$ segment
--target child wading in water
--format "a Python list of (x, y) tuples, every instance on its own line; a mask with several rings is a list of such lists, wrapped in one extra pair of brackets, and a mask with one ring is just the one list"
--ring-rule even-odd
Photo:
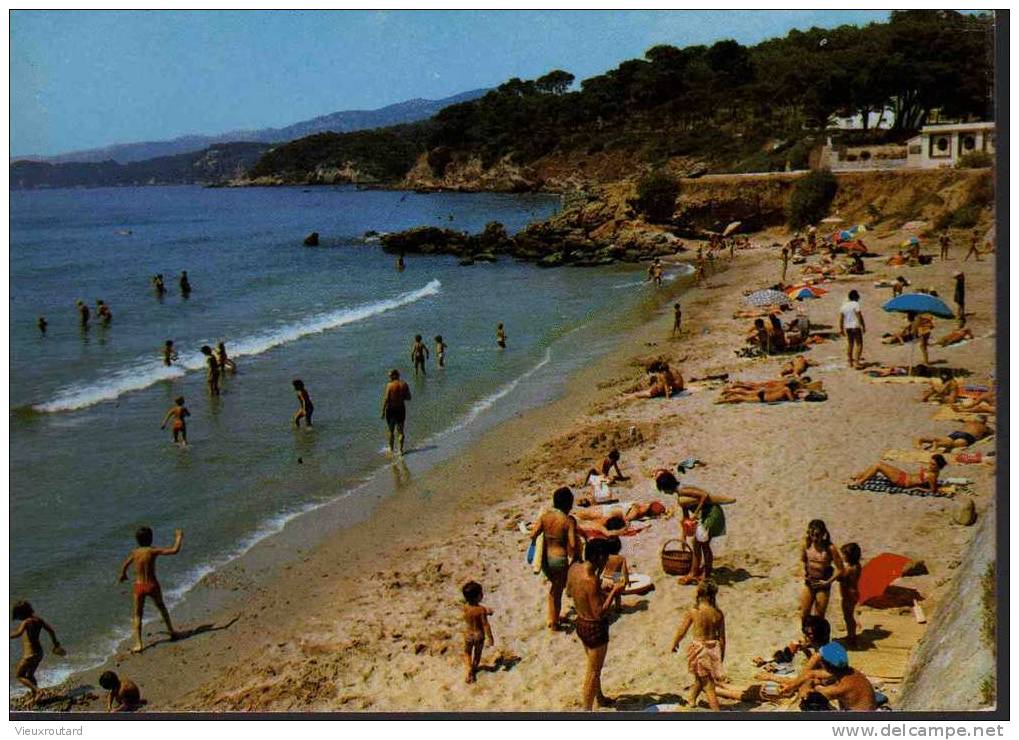
[(136, 531), (136, 540), (139, 546), (134, 549), (122, 565), (118, 582), (126, 582), (128, 569), (133, 565), (135, 572), (135, 582), (133, 588), (133, 617), (134, 645), (130, 651), (140, 653), (144, 649), (141, 634), (145, 597), (151, 598), (160, 612), (167, 628), (171, 640), (177, 639), (177, 634), (172, 625), (169, 614), (162, 597), (161, 588), (156, 576), (155, 568), (156, 558), (162, 555), (174, 555), (180, 552), (184, 531), (176, 528), (174, 544), (169, 548), (152, 548), (153, 532), (151, 528), (143, 526)]
[(859, 600), (859, 581), (861, 573), (861, 547), (856, 543), (847, 543), (840, 548), (845, 564), (844, 568), (838, 579), (840, 590), (842, 611), (845, 621), (847, 632), (846, 642), (852, 647), (856, 645), (856, 632), (857, 626), (854, 615), (855, 607)]
[(497, 338), (497, 343), (500, 348), (505, 349), (506, 347), (506, 342), (507, 338), (503, 323), (499, 323), (497, 326), (497, 330), (496, 334)]
[(710, 708), (716, 711), (720, 709), (714, 686), (723, 679), (722, 665), (725, 655), (726, 643), (724, 614), (716, 607), (717, 586), (712, 580), (704, 580), (698, 584), (695, 605), (687, 611), (674, 639), (671, 650), (675, 652), (692, 626), (693, 638), (687, 649), (687, 663), (694, 680), (689, 699), (690, 706), (695, 708), (702, 689), (706, 692)]
[(481, 585), (474, 581), (470, 581), (462, 587), (462, 592), (467, 603), (463, 611), (465, 625), (464, 642), (464, 660), (467, 667), (466, 678), (466, 683), (474, 683), (486, 640), (490, 647), (495, 643), (488, 619), (493, 613), (491, 609), (482, 605), (483, 589)]
[(423, 343), (421, 335), (416, 335), (411, 350), (411, 357), (414, 369), (415, 377), (420, 370), (420, 374), (426, 374), (425, 362), (429, 355), (427, 348)]
[(67, 654), (60, 645), (53, 629), (43, 619), (36, 615), (30, 603), (26, 601), (17, 601), (12, 608), (12, 618), (22, 622), (10, 635), (10, 639), (22, 638), (22, 657), (15, 666), (15, 677), (20, 683), (28, 688), (33, 702), (37, 696), (39, 689), (34, 675), (44, 656), (40, 635), (44, 629), (49, 635), (52, 641), (54, 654), (60, 656)]
[(169, 366), (178, 359), (178, 354), (175, 349), (173, 340), (167, 339), (164, 344), (163, 357), (164, 365)]
[(168, 411), (161, 425), (161, 429), (165, 429), (168, 422), (172, 421), (171, 429), (174, 444), (178, 443), (183, 447), (187, 447), (187, 435), (185, 418), (191, 415), (188, 410), (184, 405), (186, 399), (182, 396), (175, 399), (175, 406)]
[(445, 367), (444, 363), (447, 346), (444, 342), (441, 335), (437, 335), (434, 339), (435, 343), (435, 350), (437, 365), (440, 369)]
[(98, 682), (101, 687), (109, 692), (108, 697), (108, 712), (127, 712), (137, 710), (142, 704), (139, 687), (133, 682), (127, 679), (120, 679), (117, 674), (112, 671), (105, 671), (99, 678)]
[(294, 421), (295, 427), (300, 428), (300, 419), (304, 418), (308, 428), (312, 428), (312, 415), (314, 410), (314, 406), (306, 389), (301, 379), (294, 379), (292, 383), (297, 395), (299, 402), (299, 408), (294, 417)]

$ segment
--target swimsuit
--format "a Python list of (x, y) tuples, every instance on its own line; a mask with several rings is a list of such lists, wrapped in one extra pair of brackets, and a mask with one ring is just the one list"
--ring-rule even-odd
[(719, 681), (723, 678), (721, 648), (719, 641), (715, 640), (703, 640), (695, 639), (687, 646), (687, 662), (690, 673), (697, 678), (709, 678), (715, 681)]
[(969, 433), (964, 431), (956, 431), (949, 434), (948, 438), (955, 440), (964, 440), (967, 446), (974, 444), (976, 441), (976, 437)]
[(140, 597), (149, 596), (155, 598), (161, 596), (161, 593), (159, 584), (155, 582), (135, 582), (133, 588), (135, 597)]
[(807, 561), (807, 572), (804, 582), (812, 595), (820, 592), (829, 593), (831, 588), (831, 583), (819, 583), (822, 581), (826, 581), (835, 573), (830, 561), (831, 557), (830, 552), (818, 553), (814, 547), (808, 547), (806, 553)]
[(593, 649), (600, 647), (607, 644), (609, 640), (609, 630), (607, 618), (595, 619), (591, 619), (578, 616), (575, 623), (576, 633), (586, 648)]
[(386, 413), (386, 420), (388, 425), (391, 430), (396, 427), (402, 427), (404, 425), (406, 416), (406, 408), (401, 404), (398, 408), (387, 408)]
[(568, 558), (565, 556), (550, 556), (545, 554), (542, 567), (542, 571), (549, 580), (556, 580), (568, 566)]

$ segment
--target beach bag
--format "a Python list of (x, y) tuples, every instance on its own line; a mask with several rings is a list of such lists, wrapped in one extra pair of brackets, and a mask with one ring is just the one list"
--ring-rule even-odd
[(721, 505), (714, 504), (710, 504), (702, 511), (701, 522), (711, 538), (723, 536), (726, 533), (724, 512)]
[(681, 522), (681, 527), (683, 534), (689, 537), (695, 535), (698, 523), (695, 518), (683, 518)]
[[(661, 557), (662, 569), (666, 574), (680, 576), (689, 575), (692, 565), (693, 553), (688, 544), (676, 539), (670, 539), (663, 544), (661, 551)], [(674, 544), (678, 544), (681, 548), (668, 548)]]

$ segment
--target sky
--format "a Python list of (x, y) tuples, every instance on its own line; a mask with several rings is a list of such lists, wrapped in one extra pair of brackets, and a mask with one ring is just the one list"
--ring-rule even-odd
[(278, 127), (340, 110), (377, 108), (412, 98), (441, 98), (475, 88), (495, 86), (512, 77), (531, 79), (557, 67), (572, 72), (578, 81), (603, 72), (659, 43), (683, 46), (731, 38), (748, 45), (798, 29), (887, 20), (888, 11), (483, 11), (13, 11), (10, 16), (11, 92), (10, 155), (48, 155), (118, 143), (165, 139), (190, 133), (217, 134), (238, 129)]

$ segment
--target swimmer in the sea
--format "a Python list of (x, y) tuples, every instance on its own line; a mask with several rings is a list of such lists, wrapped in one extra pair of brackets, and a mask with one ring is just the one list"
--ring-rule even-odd
[(294, 421), (295, 427), (299, 428), (301, 418), (305, 419), (308, 428), (312, 428), (312, 415), (314, 410), (314, 406), (302, 380), (300, 379), (294, 379), (292, 383), (297, 395), (299, 402), (299, 408), (294, 417)]
[(179, 282), (182, 298), (187, 299), (192, 291), (188, 276), (187, 271), (182, 271)]
[(213, 353), (212, 349), (207, 345), (203, 345), (200, 350), (202, 354), (206, 356), (207, 368), (207, 382), (209, 389), (211, 395), (216, 396), (220, 395), (219, 381), (221, 372), (218, 359)]
[(87, 329), (89, 325), (90, 315), (90, 311), (87, 305), (79, 299), (76, 304), (79, 317), (79, 325), (81, 329)]
[(173, 422), (171, 427), (173, 438), (173, 443), (178, 443), (183, 447), (187, 447), (187, 435), (185, 418), (191, 415), (188, 410), (184, 405), (186, 399), (182, 396), (175, 399), (175, 404), (167, 413), (161, 425), (161, 429), (165, 429), (168, 422)]
[(152, 281), (155, 292), (158, 298), (162, 299), (166, 292), (164, 278), (162, 274), (158, 274), (153, 277)]
[(396, 264), (396, 268), (398, 272), (404, 272), (406, 264), (404, 257), (401, 253), (397, 259)]
[(174, 555), (180, 552), (183, 536), (183, 529), (176, 529), (173, 547), (165, 548), (152, 547), (153, 533), (151, 528), (143, 526), (136, 531), (136, 541), (139, 546), (132, 551), (122, 565), (118, 581), (123, 582), (127, 580), (127, 572), (133, 565), (135, 572), (135, 581), (133, 587), (133, 624), (134, 644), (130, 652), (139, 653), (144, 649), (141, 632), (145, 598), (151, 598), (162, 616), (171, 640), (176, 640), (178, 635), (173, 626), (162, 596), (161, 587), (156, 576), (156, 557), (163, 555)]
[(444, 342), (441, 334), (434, 337), (435, 345), (435, 350), (437, 365), (440, 369), (445, 367), (444, 363), (447, 346)]
[(234, 361), (228, 357), (225, 347), (225, 343), (221, 341), (217, 344), (216, 357), (221, 374), (225, 374), (229, 370), (232, 374), (236, 372), (236, 365)]
[(423, 375), (426, 374), (425, 361), (430, 355), (422, 340), (421, 334), (415, 336), (411, 351), (411, 357), (414, 368), (415, 377), (419, 372)]
[(112, 313), (108, 305), (103, 300), (99, 299), (96, 305), (96, 316), (99, 318), (101, 325), (105, 327), (109, 325), (112, 320)]
[(163, 361), (165, 366), (171, 366), (178, 358), (178, 354), (175, 349), (173, 340), (169, 339), (165, 341), (163, 351)]
[(497, 337), (497, 343), (500, 348), (505, 349), (506, 347), (506, 342), (507, 338), (503, 323), (498, 323), (496, 335)]
[(41, 334), (45, 335), (47, 330), (48, 323), (43, 315), (39, 315), (37, 322), (37, 326)]

